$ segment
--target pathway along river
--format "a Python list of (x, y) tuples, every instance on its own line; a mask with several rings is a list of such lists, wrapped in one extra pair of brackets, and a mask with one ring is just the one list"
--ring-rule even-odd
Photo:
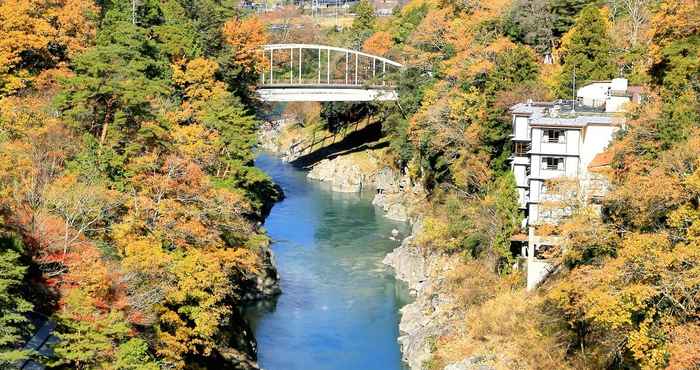
[(406, 286), (396, 281), (391, 270), (382, 264), (383, 257), (400, 243), (389, 239), (393, 228), (399, 229), (404, 236), (407, 226), (387, 219), (371, 203), (372, 194), (348, 194), (331, 192), (327, 186), (306, 178), (306, 172), (300, 171), (272, 156), (263, 154), (257, 158), (256, 165), (270, 175), (284, 190), (286, 199), (275, 205), (264, 225), (273, 241), (273, 249), (281, 278), (282, 293), (275, 301), (263, 302), (250, 309), (247, 315), (258, 343), (259, 365), (266, 370), (394, 370), (403, 369), (399, 347), (397, 343), (399, 316), (398, 310), (409, 300)]

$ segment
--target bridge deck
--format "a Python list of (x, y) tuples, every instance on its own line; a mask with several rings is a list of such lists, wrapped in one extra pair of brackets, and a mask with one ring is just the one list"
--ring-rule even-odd
[(283, 87), (266, 87), (264, 86), (257, 89), (257, 94), (261, 100), (269, 102), (280, 102), (315, 101), (321, 102), (340, 101), (390, 101), (397, 100), (397, 93), (392, 89), (376, 89), (372, 88), (368, 89), (357, 86), (355, 87), (334, 87), (320, 86), (312, 88), (295, 86)]

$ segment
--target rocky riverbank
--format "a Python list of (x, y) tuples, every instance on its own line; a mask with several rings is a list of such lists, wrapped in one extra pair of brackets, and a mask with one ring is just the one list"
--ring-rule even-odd
[[(420, 231), (420, 207), (425, 197), (425, 192), (419, 185), (412, 182), (409, 177), (384, 164), (382, 154), (370, 150), (318, 162), (309, 173), (307, 177), (329, 183), (333, 191), (354, 192), (371, 189), (376, 191), (373, 203), (383, 209), (387, 217), (397, 220), (408, 221), (413, 225), (411, 235), (404, 239), (400, 246), (386, 256), (383, 262), (394, 269), (397, 278), (407, 283), (415, 300), (402, 308), (401, 313), (399, 342), (401, 346), (403, 359), (411, 370), (420, 370), (432, 368), (431, 362), (437, 339), (450, 334), (459, 311), (446, 286), (448, 277), (451, 271), (462, 262), (459, 256), (450, 256), (431, 251), (416, 244), (416, 237)], [(443, 370), (486, 370), (491, 369), (486, 358), (471, 357), (448, 365)]]
[(420, 204), (425, 197), (425, 192), (419, 184), (414, 184), (407, 174), (402, 174), (395, 169), (385, 164), (383, 150), (367, 150), (362, 152), (345, 155), (330, 159), (325, 159), (316, 164), (308, 174), (309, 178), (329, 183), (333, 191), (344, 192), (375, 191), (373, 204), (382, 208), (388, 218), (399, 221), (412, 221), (412, 216), (409, 210), (409, 204)]
[[(405, 238), (400, 246), (386, 256), (383, 262), (394, 269), (397, 278), (407, 283), (411, 293), (416, 299), (401, 309), (400, 332), (399, 340), (403, 359), (411, 370), (435, 369), (433, 357), (437, 341), (440, 337), (451, 335), (455, 329), (455, 323), (463, 319), (460, 315), (459, 308), (446, 286), (451, 272), (462, 262), (457, 255), (447, 255), (428, 250), (416, 244), (416, 237), (420, 230), (420, 220), (413, 224), (411, 235)], [(489, 363), (491, 359), (481, 356), (473, 356), (445, 366), (442, 370), (493, 370)]]

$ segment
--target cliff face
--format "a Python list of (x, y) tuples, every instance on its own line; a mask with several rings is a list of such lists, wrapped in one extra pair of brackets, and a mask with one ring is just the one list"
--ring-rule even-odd
[(436, 339), (448, 333), (450, 329), (450, 324), (452, 301), (449, 296), (441, 292), (441, 286), (444, 280), (445, 276), (458, 261), (453, 257), (447, 257), (424, 249), (414, 243), (416, 233), (420, 230), (420, 222), (414, 224), (412, 235), (403, 240), (400, 246), (386, 256), (383, 262), (394, 268), (397, 278), (407, 283), (415, 300), (405, 306), (401, 310), (402, 315), (399, 327), (401, 334), (398, 339), (401, 346), (403, 358), (412, 370), (424, 369), (429, 364), (435, 344)]

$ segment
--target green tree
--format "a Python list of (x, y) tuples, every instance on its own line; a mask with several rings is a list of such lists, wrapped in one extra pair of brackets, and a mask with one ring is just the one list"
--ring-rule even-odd
[(504, 21), (507, 34), (515, 41), (532, 46), (539, 54), (543, 55), (552, 51), (556, 39), (554, 35), (554, 16), (547, 2), (539, 0), (517, 0), (513, 4)]
[(561, 97), (571, 97), (573, 76), (575, 70), (577, 86), (582, 86), (593, 80), (604, 80), (614, 77), (616, 72), (611, 39), (609, 32), (607, 20), (604, 15), (597, 7), (590, 5), (583, 9), (576, 22), (575, 26), (567, 33), (562, 44), (561, 56), (563, 64), (562, 75), (561, 73), (557, 94)]
[(26, 351), (18, 350), (16, 346), (21, 340), (22, 328), (29, 324), (25, 314), (33, 309), (33, 305), (22, 297), (20, 290), (28, 267), (21, 260), (21, 254), (23, 250), (23, 245), (18, 239), (10, 235), (0, 234), (0, 366), (9, 366), (14, 362), (26, 358), (30, 354)]
[(549, 7), (553, 15), (552, 23), (554, 36), (556, 37), (560, 37), (569, 31), (569, 30), (576, 21), (577, 17), (583, 8), (594, 3), (596, 5), (602, 2), (599, 0), (549, 0)]
[(94, 307), (95, 299), (82, 289), (72, 289), (65, 299), (65, 304), (58, 318), (59, 323), (57, 334), (60, 340), (54, 348), (54, 352), (56, 356), (55, 365), (69, 365), (78, 369), (99, 367), (102, 363), (113, 360), (114, 352), (119, 342), (126, 340), (131, 329), (121, 313), (117, 311), (112, 311), (106, 314), (100, 312)]
[(356, 15), (354, 19), (350, 30), (352, 35), (352, 47), (359, 50), (366, 39), (373, 33), (376, 19), (375, 10), (372, 4), (367, 0), (362, 0), (355, 6), (355, 10)]
[(98, 45), (75, 58), (73, 62), (74, 77), (67, 79), (64, 84), (64, 91), (57, 101), (65, 116), (77, 127), (98, 137), (99, 142), (103, 146), (111, 134), (111, 143), (121, 142), (121, 136), (138, 131), (141, 122), (154, 117), (151, 107), (151, 102), (153, 98), (168, 91), (163, 79), (168, 68), (166, 62), (160, 58), (157, 46), (142, 29), (118, 18), (123, 15), (115, 11), (109, 11), (106, 17), (106, 26), (98, 33)]
[(132, 338), (120, 345), (117, 349), (114, 365), (115, 369), (120, 370), (157, 370), (161, 368), (153, 359), (149, 351), (148, 343), (142, 339), (136, 338)]

